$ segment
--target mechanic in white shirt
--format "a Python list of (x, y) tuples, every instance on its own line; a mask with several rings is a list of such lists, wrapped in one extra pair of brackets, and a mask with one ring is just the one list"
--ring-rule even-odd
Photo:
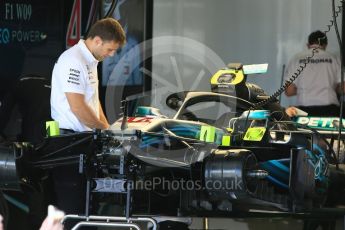
[(297, 96), (296, 106), (305, 111), (311, 116), (339, 116), (339, 103), (337, 95), (341, 90), (340, 84), (341, 78), (341, 68), (339, 59), (332, 54), (326, 51), (326, 49), (328, 42), (325, 33), (319, 31), (315, 31), (310, 34), (308, 38), (308, 45), (307, 43), (308, 50), (298, 53), (291, 59), (285, 71), (284, 80), (287, 81), (296, 72), (300, 65), (307, 62), (307, 57), (312, 55), (312, 49), (317, 48), (314, 56), (307, 65), (295, 81), (284, 91), (287, 96)]
[(92, 130), (93, 128), (100, 129), (107, 129), (109, 125), (101, 106), (98, 93), (98, 78), (97, 67), (98, 63), (107, 57), (113, 56), (117, 49), (121, 47), (125, 44), (125, 33), (119, 22), (112, 18), (107, 18), (98, 21), (92, 26), (85, 40), (81, 39), (78, 43), (69, 49), (62, 53), (54, 67), (52, 77), (51, 102), (51, 115), (54, 120), (58, 121), (60, 129), (65, 130), (70, 130), (79, 132)]
[[(92, 129), (107, 129), (109, 125), (100, 104), (98, 92), (98, 81), (97, 64), (105, 58), (114, 55), (117, 49), (124, 45), (126, 39), (124, 31), (120, 24), (114, 18), (106, 18), (98, 21), (92, 26), (85, 40), (80, 40), (79, 43), (64, 52), (59, 58), (55, 65), (53, 70), (51, 90), (51, 115), (54, 120), (58, 121), (60, 129), (60, 134), (88, 131)], [(71, 164), (58, 166), (51, 169), (51, 176), (54, 183), (52, 196), (57, 207), (67, 213), (83, 213), (85, 210), (86, 190), (86, 179), (84, 174), (79, 174), (79, 162), (72, 162)], [(68, 222), (64, 225), (66, 229), (71, 229), (75, 222)], [(74, 156), (81, 153), (73, 152)]]

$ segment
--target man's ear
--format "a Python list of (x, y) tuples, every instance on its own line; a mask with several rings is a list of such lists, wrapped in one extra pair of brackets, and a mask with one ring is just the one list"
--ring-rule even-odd
[(95, 36), (93, 40), (94, 40), (94, 41), (97, 46), (102, 44), (103, 43), (103, 39), (102, 41), (101, 37), (97, 36)]

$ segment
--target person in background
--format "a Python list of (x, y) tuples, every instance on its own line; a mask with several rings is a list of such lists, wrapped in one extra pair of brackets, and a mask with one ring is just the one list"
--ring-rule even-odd
[[(289, 80), (299, 68), (302, 64), (308, 63), (300, 75), (285, 91), (285, 93), (288, 97), (296, 95), (297, 99), (296, 104), (297, 107), (306, 112), (311, 116), (339, 116), (339, 102), (337, 98), (337, 92), (340, 92), (342, 88), (340, 84), (341, 74), (341, 68), (339, 59), (332, 54), (326, 51), (328, 40), (326, 34), (320, 31), (314, 31), (309, 36), (307, 45), (308, 49), (297, 54), (292, 58), (287, 66), (284, 77), (285, 81)], [(312, 56), (312, 50), (316, 50), (313, 58), (311, 58), (309, 64), (307, 57)]]

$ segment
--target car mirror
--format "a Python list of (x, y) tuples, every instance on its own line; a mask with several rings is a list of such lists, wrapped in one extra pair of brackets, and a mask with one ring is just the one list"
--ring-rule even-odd
[(174, 93), (168, 96), (166, 100), (166, 105), (170, 108), (174, 110), (178, 110), (181, 106), (188, 92), (189, 91), (181, 91), (183, 92)]

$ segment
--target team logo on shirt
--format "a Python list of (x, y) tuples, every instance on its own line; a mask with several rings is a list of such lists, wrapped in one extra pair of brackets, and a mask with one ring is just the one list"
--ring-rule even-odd
[(79, 80), (80, 75), (80, 71), (76, 69), (70, 68), (69, 71), (69, 73), (67, 82), (72, 84), (79, 85), (80, 85), (80, 78)]

